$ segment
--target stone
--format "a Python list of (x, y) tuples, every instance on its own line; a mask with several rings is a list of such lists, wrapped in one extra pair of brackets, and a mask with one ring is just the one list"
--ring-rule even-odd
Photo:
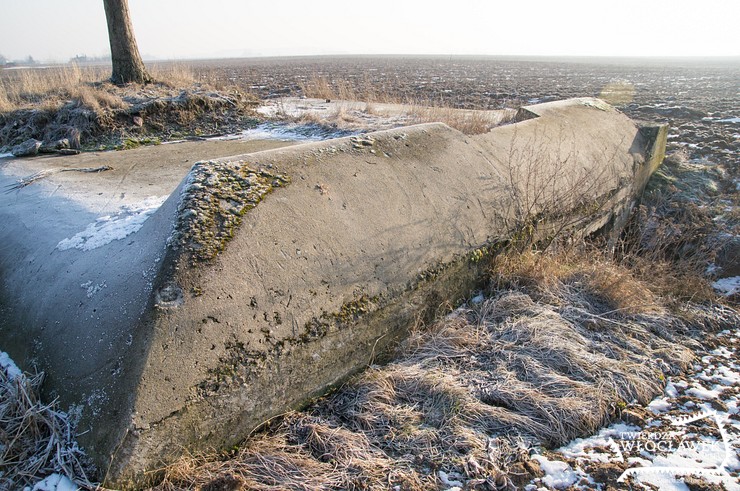
[(61, 150), (70, 148), (70, 144), (68, 138), (64, 138), (55, 141), (42, 144), (39, 148), (39, 153), (56, 153)]
[(12, 148), (10, 153), (11, 153), (16, 157), (25, 157), (38, 155), (42, 142), (34, 139), (30, 139)]
[(80, 150), (76, 149), (68, 148), (61, 148), (63, 149), (59, 149), (56, 153), (57, 153), (64, 156), (77, 155), (81, 153)]

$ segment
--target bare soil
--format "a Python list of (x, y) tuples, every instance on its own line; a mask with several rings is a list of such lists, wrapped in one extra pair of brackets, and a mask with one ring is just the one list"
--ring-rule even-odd
[(263, 99), (305, 95), (302, 90), (314, 79), (323, 77), (336, 86), (347, 85), (356, 93), (399, 102), (429, 102), (435, 105), (467, 109), (503, 109), (539, 102), (586, 96), (601, 96), (609, 99), (634, 119), (668, 123), (673, 130), (672, 149), (693, 144), (690, 157), (712, 157), (724, 162), (737, 164), (739, 160), (738, 122), (722, 121), (738, 116), (738, 99), (737, 88), (740, 84), (740, 60), (591, 59), (583, 58), (557, 59), (522, 59), (483, 57), (437, 57), (369, 56), (365, 57), (308, 57), (219, 60), (193, 62), (192, 68), (200, 79), (223, 84), (235, 84)]

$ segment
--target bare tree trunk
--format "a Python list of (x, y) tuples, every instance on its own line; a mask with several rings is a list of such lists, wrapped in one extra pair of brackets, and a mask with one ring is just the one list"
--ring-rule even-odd
[(147, 73), (138, 49), (130, 19), (128, 4), (128, 0), (103, 0), (106, 15), (112, 59), (112, 73), (111, 80), (114, 84), (121, 85), (132, 82), (141, 83), (151, 82), (151, 77)]

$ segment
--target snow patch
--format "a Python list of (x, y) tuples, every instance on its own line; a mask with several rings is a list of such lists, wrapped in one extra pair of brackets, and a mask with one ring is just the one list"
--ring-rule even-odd
[[(613, 458), (612, 452), (619, 451), (619, 447), (615, 443), (615, 438), (618, 439), (620, 435), (636, 433), (640, 431), (639, 427), (622, 423), (616, 423), (606, 428), (602, 428), (597, 434), (587, 438), (579, 438), (574, 440), (567, 445), (558, 449), (558, 452), (570, 458), (585, 458), (590, 461), (607, 462), (611, 461)], [(607, 449), (611, 452), (605, 452), (601, 449)]]
[(438, 471), (438, 476), (440, 480), (443, 485), (448, 487), (447, 491), (460, 490), (464, 485), (462, 481), (458, 480), (461, 476), (459, 474), (452, 472), (448, 474), (442, 470)]
[(544, 484), (552, 488), (559, 489), (564, 489), (576, 483), (579, 479), (578, 475), (567, 463), (558, 461), (552, 461), (541, 455), (535, 455), (531, 457), (538, 461), (542, 470), (546, 475), (541, 479)]
[(713, 390), (707, 389), (698, 384), (685, 392), (689, 395), (696, 397), (703, 400), (714, 400), (719, 398), (721, 390)]
[(659, 398), (654, 400), (647, 406), (648, 410), (649, 410), (655, 414), (663, 413), (669, 411), (671, 407), (671, 403), (665, 398)]
[[(641, 426), (613, 425), (588, 438), (578, 439), (557, 450), (568, 462), (557, 462), (557, 456), (550, 456), (552, 460), (539, 456), (532, 457), (540, 462), (548, 477), (532, 481), (530, 489), (555, 489), (574, 486), (569, 489), (593, 489), (592, 466), (596, 468), (604, 463), (625, 462), (631, 465), (619, 479), (630, 477), (642, 486), (654, 486), (662, 490), (689, 490), (683, 481), (687, 475), (699, 475), (710, 483), (720, 484), (729, 491), (740, 491), (735, 473), (740, 467), (740, 457), (735, 450), (740, 424), (735, 415), (739, 414), (737, 388), (740, 384), (740, 367), (737, 348), (738, 330), (732, 329), (718, 334), (732, 343), (717, 347), (699, 359), (687, 381), (672, 377), (667, 382), (664, 395), (655, 400), (647, 406), (656, 416), (648, 416)], [(726, 408), (723, 412), (716, 409), (715, 401), (721, 401)], [(709, 428), (714, 435), (706, 433)], [(537, 488), (535, 482), (544, 487)], [(581, 485), (587, 479), (588, 485)], [(693, 400), (685, 401), (686, 396)]]
[(305, 142), (320, 141), (353, 135), (353, 132), (338, 130), (324, 126), (313, 124), (281, 124), (268, 122), (261, 124), (254, 128), (245, 130), (237, 134), (211, 138), (211, 140), (268, 140), (291, 141), (301, 141)]
[(678, 390), (675, 384), (671, 381), (669, 381), (666, 385), (665, 389), (665, 393), (668, 397), (675, 398), (678, 396)]
[(21, 375), (22, 373), (21, 371), (7, 353), (0, 351), (0, 366), (6, 373), (9, 379), (12, 380)]
[(482, 303), (485, 299), (485, 298), (483, 294), (479, 294), (477, 295), (471, 299), (471, 303), (474, 305), (478, 305)]
[(714, 282), (713, 285), (714, 289), (722, 293), (723, 295), (728, 296), (736, 294), (740, 292), (740, 276), (736, 276), (734, 277), (722, 278)]
[(152, 196), (137, 204), (124, 206), (119, 214), (100, 217), (93, 223), (89, 224), (85, 230), (59, 242), (56, 247), (60, 251), (76, 248), (85, 251), (89, 251), (105, 245), (115, 240), (120, 240), (138, 231), (150, 215), (154, 213), (166, 200), (168, 196), (156, 197)]
[(68, 478), (65, 476), (55, 473), (36, 483), (33, 488), (25, 488), (25, 491), (78, 491), (80, 488), (76, 485)]

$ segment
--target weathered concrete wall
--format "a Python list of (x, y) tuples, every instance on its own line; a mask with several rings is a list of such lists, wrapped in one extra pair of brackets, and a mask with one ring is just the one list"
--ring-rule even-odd
[[(75, 187), (63, 173), (1, 197), (0, 273), (3, 281), (0, 344), (27, 368), (33, 363), (48, 373), (48, 390), (81, 413), (80, 440), (113, 486), (142, 484), (144, 474), (188, 448), (227, 447), (237, 443), (264, 420), (315, 397), (350, 374), (387, 354), (418, 318), (427, 318), (471, 295), (481, 277), (479, 261), (497, 241), (549, 236), (564, 229), (593, 231), (621, 220), (661, 158), (664, 145), (659, 129), (649, 136), (621, 113), (595, 99), (580, 99), (528, 107), (539, 117), (500, 127), (485, 135), (468, 137), (441, 124), (430, 124), (198, 163), (178, 185), (177, 172), (157, 172), (156, 194), (169, 196), (137, 232), (94, 248), (68, 240), (112, 208), (111, 187), (119, 194), (124, 179), (134, 180), (127, 190), (139, 199), (147, 193), (142, 179), (101, 174), (75, 178), (86, 183)], [(12, 182), (33, 164), (16, 163), (3, 169), (3, 182)]]

